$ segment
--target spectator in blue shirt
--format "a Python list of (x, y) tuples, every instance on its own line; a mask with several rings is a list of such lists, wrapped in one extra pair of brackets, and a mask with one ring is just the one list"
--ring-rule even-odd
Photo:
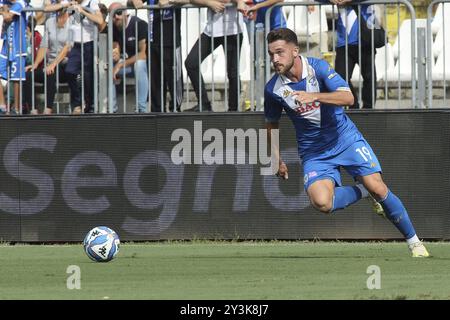
[[(361, 24), (374, 19), (370, 17), (374, 14), (373, 5), (359, 4), (364, 1), (339, 0), (317, 0), (323, 3), (332, 3), (339, 6), (338, 19), (336, 27), (337, 37), (335, 67), (336, 72), (349, 83), (355, 101), (351, 108), (360, 109), (357, 97), (357, 92), (350, 81), (356, 64), (360, 65), (361, 74), (363, 79), (362, 88), (362, 95), (361, 99), (363, 103), (362, 108), (372, 109), (376, 101), (376, 71), (374, 63), (374, 59), (376, 52), (375, 48), (360, 43), (360, 34), (359, 20)], [(360, 5), (360, 17), (358, 17), (358, 11), (348, 4)], [(361, 48), (361, 56), (359, 53), (359, 45)]]

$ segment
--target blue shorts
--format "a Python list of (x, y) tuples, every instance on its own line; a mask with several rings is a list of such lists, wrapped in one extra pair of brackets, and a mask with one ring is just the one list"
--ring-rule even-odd
[(307, 190), (311, 184), (318, 180), (329, 179), (335, 182), (336, 186), (342, 186), (340, 171), (340, 167), (342, 167), (354, 178), (360, 176), (364, 176), (379, 172), (382, 172), (381, 167), (377, 158), (371, 147), (365, 139), (360, 139), (339, 154), (330, 156), (329, 155), (323, 156), (319, 155), (309, 159), (303, 163), (304, 181), (305, 190)]
[(26, 80), (25, 73), (25, 68), (26, 58), (25, 56), (19, 57), (20, 56), (15, 57), (13, 61), (8, 61), (10, 60), (2, 55), (0, 55), (0, 75), (4, 80), (8, 79), (8, 63), (9, 65), (9, 80), (13, 81)]

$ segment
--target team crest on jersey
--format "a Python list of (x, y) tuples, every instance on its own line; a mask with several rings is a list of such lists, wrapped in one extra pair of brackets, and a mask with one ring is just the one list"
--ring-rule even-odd
[(308, 81), (310, 85), (315, 87), (319, 85), (318, 84), (316, 77), (312, 76), (306, 81)]
[(287, 98), (291, 93), (291, 91), (286, 89), (285, 89), (282, 94), (283, 96), (283, 98)]

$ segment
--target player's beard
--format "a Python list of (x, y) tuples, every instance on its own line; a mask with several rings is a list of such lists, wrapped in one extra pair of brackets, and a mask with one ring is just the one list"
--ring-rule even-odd
[(289, 64), (283, 65), (278, 64), (278, 66), (275, 66), (274, 64), (275, 72), (278, 74), (285, 74), (289, 72), (290, 71), (294, 64), (294, 59), (292, 59)]

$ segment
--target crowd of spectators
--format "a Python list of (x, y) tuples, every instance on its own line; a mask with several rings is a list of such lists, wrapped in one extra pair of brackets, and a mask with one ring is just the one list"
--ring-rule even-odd
[[(271, 6), (284, 0), (256, 0), (252, 1), (238, 0), (143, 0), (130, 0), (126, 3), (114, 2), (107, 7), (98, 0), (43, 0), (44, 11), (33, 12), (26, 10), (28, 4), (23, 0), (8, 0), (3, 6), (0, 15), (3, 19), (0, 64), (0, 114), (37, 113), (50, 114), (55, 113), (55, 96), (61, 84), (66, 83), (70, 92), (70, 110), (71, 114), (94, 113), (94, 84), (95, 60), (94, 48), (99, 33), (108, 33), (108, 23), (112, 23), (113, 41), (112, 51), (114, 87), (112, 91), (113, 112), (118, 112), (116, 87), (126, 77), (134, 78), (136, 89), (136, 112), (181, 111), (184, 90), (183, 71), (183, 62), (198, 102), (187, 111), (212, 111), (212, 107), (201, 71), (201, 64), (217, 47), (222, 46), (226, 53), (226, 74), (228, 78), (228, 111), (237, 111), (241, 87), (238, 62), (243, 39), (244, 22), (248, 28), (254, 24), (249, 21), (254, 20), (259, 24), (264, 24), (265, 11)], [(207, 7), (207, 25), (183, 61), (181, 50), (181, 5), (190, 4)], [(336, 70), (342, 74), (346, 59), (358, 60), (355, 32), (351, 34), (348, 53), (350, 57), (344, 57), (339, 32), (346, 32), (340, 20), (338, 24), (338, 54)], [(147, 21), (130, 14), (130, 10), (123, 9), (124, 5), (128, 7), (140, 8), (144, 5), (160, 5), (161, 9), (147, 11)], [(284, 14), (280, 7), (272, 11), (270, 30), (287, 26)], [(36, 97), (36, 82), (45, 88), (45, 98), (42, 107)], [(369, 66), (363, 65), (363, 76), (370, 84), (372, 77)], [(34, 27), (44, 23), (45, 34), (41, 35)], [(368, 108), (372, 99), (367, 90), (364, 101)], [(337, 0), (320, 2), (340, 4)], [(363, 59), (364, 65), (372, 63)], [(347, 7), (347, 14), (354, 9)], [(171, 99), (167, 106), (167, 95)], [(236, 5), (229, 6), (230, 1)]]

